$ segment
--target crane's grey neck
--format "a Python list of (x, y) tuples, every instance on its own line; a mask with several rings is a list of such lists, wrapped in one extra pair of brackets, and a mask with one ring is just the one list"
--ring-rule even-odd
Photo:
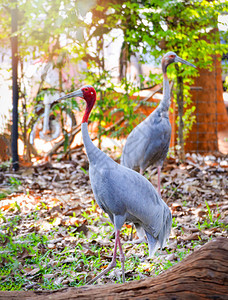
[(89, 135), (88, 130), (88, 124), (89, 123), (85, 122), (81, 124), (81, 129), (83, 141), (86, 151), (88, 159), (90, 163), (90, 164), (95, 163), (97, 162), (102, 155), (103, 152), (94, 145)]
[(159, 109), (163, 112), (167, 112), (168, 114), (169, 107), (171, 102), (170, 101), (171, 95), (170, 97), (170, 92), (169, 81), (166, 73), (163, 73), (163, 98), (160, 103), (159, 105)]
[(163, 61), (162, 64), (162, 71), (164, 75), (167, 71), (167, 66)]

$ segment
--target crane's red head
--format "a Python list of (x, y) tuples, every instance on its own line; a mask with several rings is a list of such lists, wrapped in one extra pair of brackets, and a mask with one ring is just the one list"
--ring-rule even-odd
[(80, 94), (80, 97), (84, 99), (87, 103), (88, 104), (93, 103), (93, 106), (96, 100), (96, 92), (94, 88), (90, 85), (85, 85), (87, 86), (84, 86), (80, 89), (78, 91), (82, 90), (81, 91), (83, 95), (82, 97)]
[(95, 89), (91, 86), (89, 85), (85, 85), (87, 86), (84, 86), (80, 89), (83, 95), (82, 97), (86, 102), (87, 103), (86, 110), (83, 117), (82, 122), (83, 123), (88, 123), (88, 119), (91, 111), (96, 101), (96, 93)]
[(57, 101), (65, 99), (74, 97), (78, 97), (83, 98), (86, 102), (87, 103), (86, 110), (83, 117), (82, 123), (88, 122), (88, 119), (91, 111), (96, 101), (96, 92), (94, 88), (90, 85), (86, 85), (76, 91), (66, 95), (56, 100)]
[(180, 63), (188, 65), (193, 67), (196, 68), (194, 65), (181, 58), (174, 52), (169, 52), (165, 54), (162, 59), (162, 69), (163, 73), (167, 73), (166, 72), (168, 65), (169, 65), (174, 62), (180, 62)]
[(86, 110), (83, 117), (82, 122), (83, 123), (88, 123), (88, 119), (91, 111), (96, 101), (96, 93), (95, 89), (91, 86), (89, 85), (85, 85), (87, 86), (83, 86), (80, 90), (82, 91), (83, 97), (82, 97), (86, 102), (87, 103)]

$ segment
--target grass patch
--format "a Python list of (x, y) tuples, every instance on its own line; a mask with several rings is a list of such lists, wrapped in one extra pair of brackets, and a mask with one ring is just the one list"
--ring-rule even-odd
[[(99, 241), (110, 238), (114, 228), (109, 222), (98, 225), (98, 233), (92, 233), (88, 239), (83, 232), (77, 232), (77, 227), (72, 227), (64, 228), (60, 226), (43, 234), (35, 231), (25, 234), (21, 234), (23, 226), (32, 219), (36, 223), (38, 211), (36, 211), (27, 215), (24, 220), (20, 215), (8, 218), (0, 215), (2, 223), (0, 227), (0, 290), (4, 291), (8, 291), (28, 289), (46, 289), (51, 290), (69, 286), (73, 286), (78, 287), (85, 284), (88, 279), (103, 270), (111, 261), (113, 250), (114, 239), (106, 246), (102, 245)], [(140, 252), (141, 256), (133, 255), (128, 256), (128, 249), (123, 245), (124, 251), (126, 255), (125, 270), (126, 268), (126, 281), (138, 279), (144, 277), (158, 274), (173, 265), (170, 261), (153, 263), (153, 260), (148, 260), (144, 263), (140, 258), (145, 257), (148, 253), (148, 247), (145, 243), (139, 245), (134, 245), (134, 252)], [(129, 235), (130, 227), (123, 227), (121, 234), (123, 238)], [(91, 225), (94, 221), (89, 215), (87, 217)], [(121, 269), (121, 265), (118, 260), (116, 270)], [(121, 278), (117, 276), (115, 280), (121, 283)], [(107, 281), (107, 276), (103, 279)], [(156, 256), (159, 257), (159, 252)]]
[[(77, 210), (67, 217), (69, 222), (72, 217), (78, 221), (65, 223), (63, 222), (67, 216), (63, 214), (63, 207), (57, 203), (52, 207), (48, 201), (39, 199), (39, 203), (35, 203), (33, 209), (26, 214), (14, 198), (7, 212), (3, 210), (0, 214), (0, 290), (6, 291), (21, 290), (51, 290), (73, 286), (78, 287), (84, 285), (94, 276), (106, 268), (112, 259), (114, 243), (114, 228), (106, 214), (99, 213), (97, 205), (93, 200), (80, 216), (76, 215)], [(125, 256), (126, 281), (136, 280), (147, 277), (155, 276), (179, 262), (193, 251), (194, 247), (204, 244), (206, 240), (190, 241), (184, 242), (183, 237), (186, 235), (177, 217), (173, 217), (172, 224), (173, 231), (179, 234), (172, 237), (171, 243), (176, 243), (176, 247), (170, 247), (156, 252), (154, 259), (148, 259), (148, 245), (144, 243), (132, 245), (125, 243), (131, 234), (136, 234), (129, 223), (122, 227), (121, 234), (121, 239)], [(221, 223), (219, 217), (215, 217), (220, 212), (213, 212), (207, 204), (207, 216), (203, 223), (199, 224), (200, 228), (209, 228), (213, 226), (227, 226)], [(109, 282), (122, 282), (120, 261), (117, 259), (117, 267), (101, 279), (104, 283)], [(26, 198), (28, 202), (31, 198)]]
[(199, 230), (209, 229), (210, 228), (214, 228), (218, 227), (224, 229), (224, 230), (228, 230), (228, 224), (224, 224), (226, 223), (220, 221), (221, 215), (219, 211), (218, 205), (217, 207), (217, 211), (213, 212), (210, 208), (207, 201), (205, 199), (205, 202), (207, 210), (207, 214), (205, 219), (201, 224), (199, 221), (197, 226)]

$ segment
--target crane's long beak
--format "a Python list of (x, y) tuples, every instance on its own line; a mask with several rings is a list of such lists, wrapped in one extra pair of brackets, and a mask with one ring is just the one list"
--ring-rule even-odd
[(176, 62), (180, 62), (180, 63), (188, 65), (193, 67), (196, 68), (196, 66), (179, 57), (180, 56), (176, 56), (174, 61)]
[(66, 99), (75, 97), (79, 97), (83, 98), (83, 93), (81, 89), (78, 90), (68, 94), (61, 97), (54, 101), (58, 101)]

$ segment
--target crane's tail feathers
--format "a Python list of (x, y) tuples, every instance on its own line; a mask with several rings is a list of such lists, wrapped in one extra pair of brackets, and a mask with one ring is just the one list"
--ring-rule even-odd
[(171, 231), (172, 225), (172, 216), (170, 211), (168, 207), (167, 208), (166, 210), (165, 210), (163, 226), (161, 232), (160, 232), (158, 237), (159, 243), (161, 248), (165, 247)]
[(146, 232), (147, 240), (148, 238), (149, 254), (149, 258), (152, 258), (157, 250), (158, 250), (159, 246), (159, 241), (154, 238), (153, 236)]
[(149, 257), (151, 258), (155, 253), (160, 246), (161, 250), (164, 246), (165, 247), (167, 240), (169, 237), (171, 231), (172, 223), (172, 216), (170, 211), (168, 207), (164, 210), (162, 229), (161, 227), (161, 229), (157, 237), (156, 238), (152, 235), (146, 231), (146, 235), (148, 240), (149, 250)]

